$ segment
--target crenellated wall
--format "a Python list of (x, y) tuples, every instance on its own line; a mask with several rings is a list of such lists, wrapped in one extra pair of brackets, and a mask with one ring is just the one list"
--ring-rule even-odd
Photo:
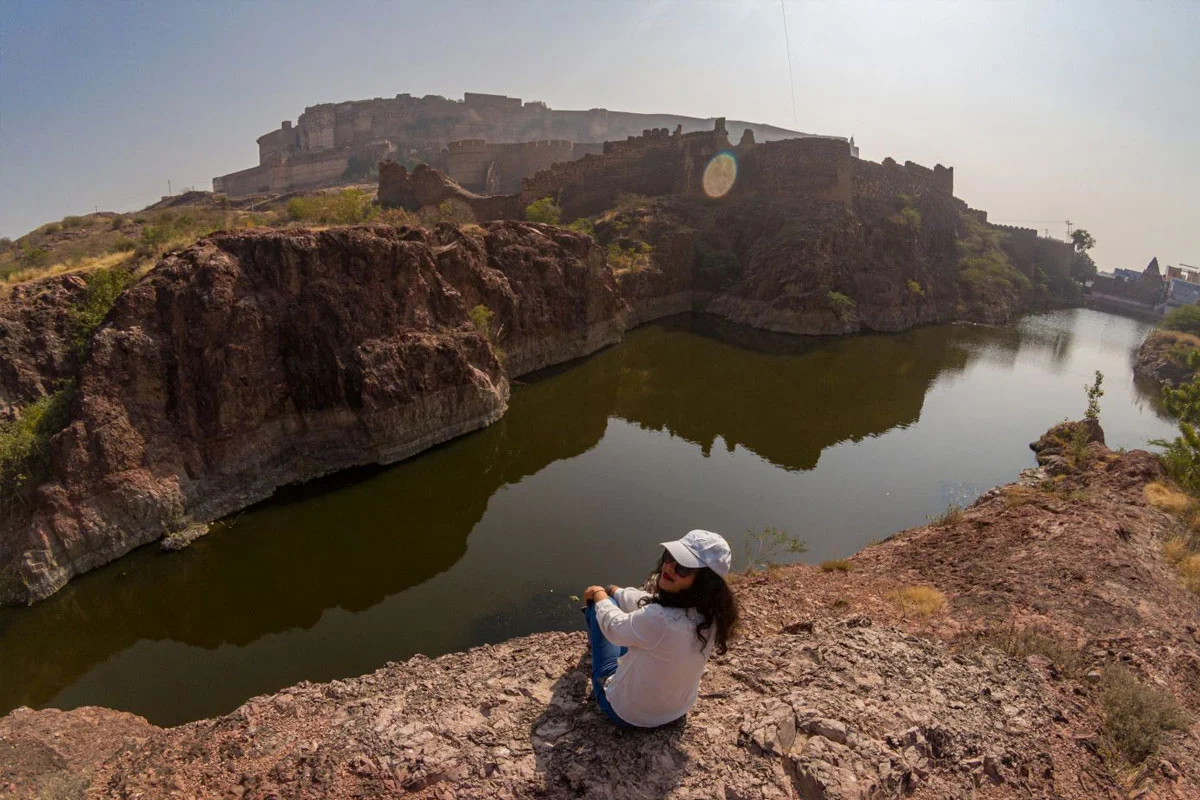
[(902, 166), (889, 157), (881, 163), (855, 159), (853, 177), (855, 195), (861, 197), (885, 198), (900, 195), (919, 197), (929, 193), (953, 196), (953, 169), (938, 164), (931, 169), (907, 160)]
[(848, 142), (823, 139), (797, 139), (768, 143), (747, 148), (739, 163), (739, 175), (734, 191), (751, 191), (776, 196), (801, 195), (824, 201), (849, 205), (852, 199), (854, 188), (854, 162)]

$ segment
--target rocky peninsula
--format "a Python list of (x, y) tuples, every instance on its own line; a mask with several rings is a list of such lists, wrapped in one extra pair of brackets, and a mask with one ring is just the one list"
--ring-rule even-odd
[(1200, 738), (1186, 709), (1200, 708), (1200, 598), (1180, 583), (1161, 549), (1185, 525), (1178, 503), (1163, 493), (1162, 468), (1152, 453), (1109, 451), (1097, 425), (1067, 424), (1034, 443), (1039, 464), (1016, 482), (987, 492), (969, 508), (891, 537), (835, 567), (782, 567), (737, 578), (747, 623), (729, 653), (710, 662), (698, 704), (682, 725), (651, 732), (622, 732), (608, 725), (589, 700), (585, 635), (548, 632), (431, 659), (419, 656), (352, 680), (298, 685), (248, 702), (227, 716), (161, 730), (127, 713), (95, 708), (14, 712), (0, 720), (0, 789), (15, 797), (467, 797), (822, 798), (924, 797), (1191, 798), (1200, 786)]

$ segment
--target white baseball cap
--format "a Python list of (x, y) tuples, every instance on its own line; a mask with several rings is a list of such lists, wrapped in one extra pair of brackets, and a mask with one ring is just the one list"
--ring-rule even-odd
[(692, 568), (707, 567), (724, 579), (728, 574), (731, 566), (731, 550), (726, 540), (718, 533), (697, 529), (688, 532), (683, 538), (675, 541), (661, 543), (679, 565)]

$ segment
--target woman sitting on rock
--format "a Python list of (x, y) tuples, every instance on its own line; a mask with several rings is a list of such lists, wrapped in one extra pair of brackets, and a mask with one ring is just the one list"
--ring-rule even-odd
[(653, 594), (634, 588), (590, 586), (585, 592), (587, 621), (592, 661), (592, 685), (599, 708), (619, 726), (652, 728), (680, 719), (694, 705), (707, 658), (714, 651), (723, 655), (738, 618), (737, 603), (726, 581), (731, 562), (730, 548), (722, 536), (708, 531), (694, 529), (680, 540), (663, 543), (664, 550), (652, 578)]

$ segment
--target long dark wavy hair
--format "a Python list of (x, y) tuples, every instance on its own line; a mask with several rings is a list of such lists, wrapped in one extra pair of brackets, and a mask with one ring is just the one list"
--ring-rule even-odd
[(640, 599), (639, 605), (656, 604), (666, 607), (695, 608), (701, 618), (695, 627), (702, 651), (708, 644), (710, 635), (715, 635), (714, 650), (719, 655), (727, 652), (729, 639), (735, 634), (739, 616), (737, 602), (730, 588), (720, 576), (707, 567), (694, 570), (695, 579), (689, 588), (680, 592), (665, 592), (658, 587), (658, 578), (668, 554), (664, 549), (649, 581), (651, 596)]

